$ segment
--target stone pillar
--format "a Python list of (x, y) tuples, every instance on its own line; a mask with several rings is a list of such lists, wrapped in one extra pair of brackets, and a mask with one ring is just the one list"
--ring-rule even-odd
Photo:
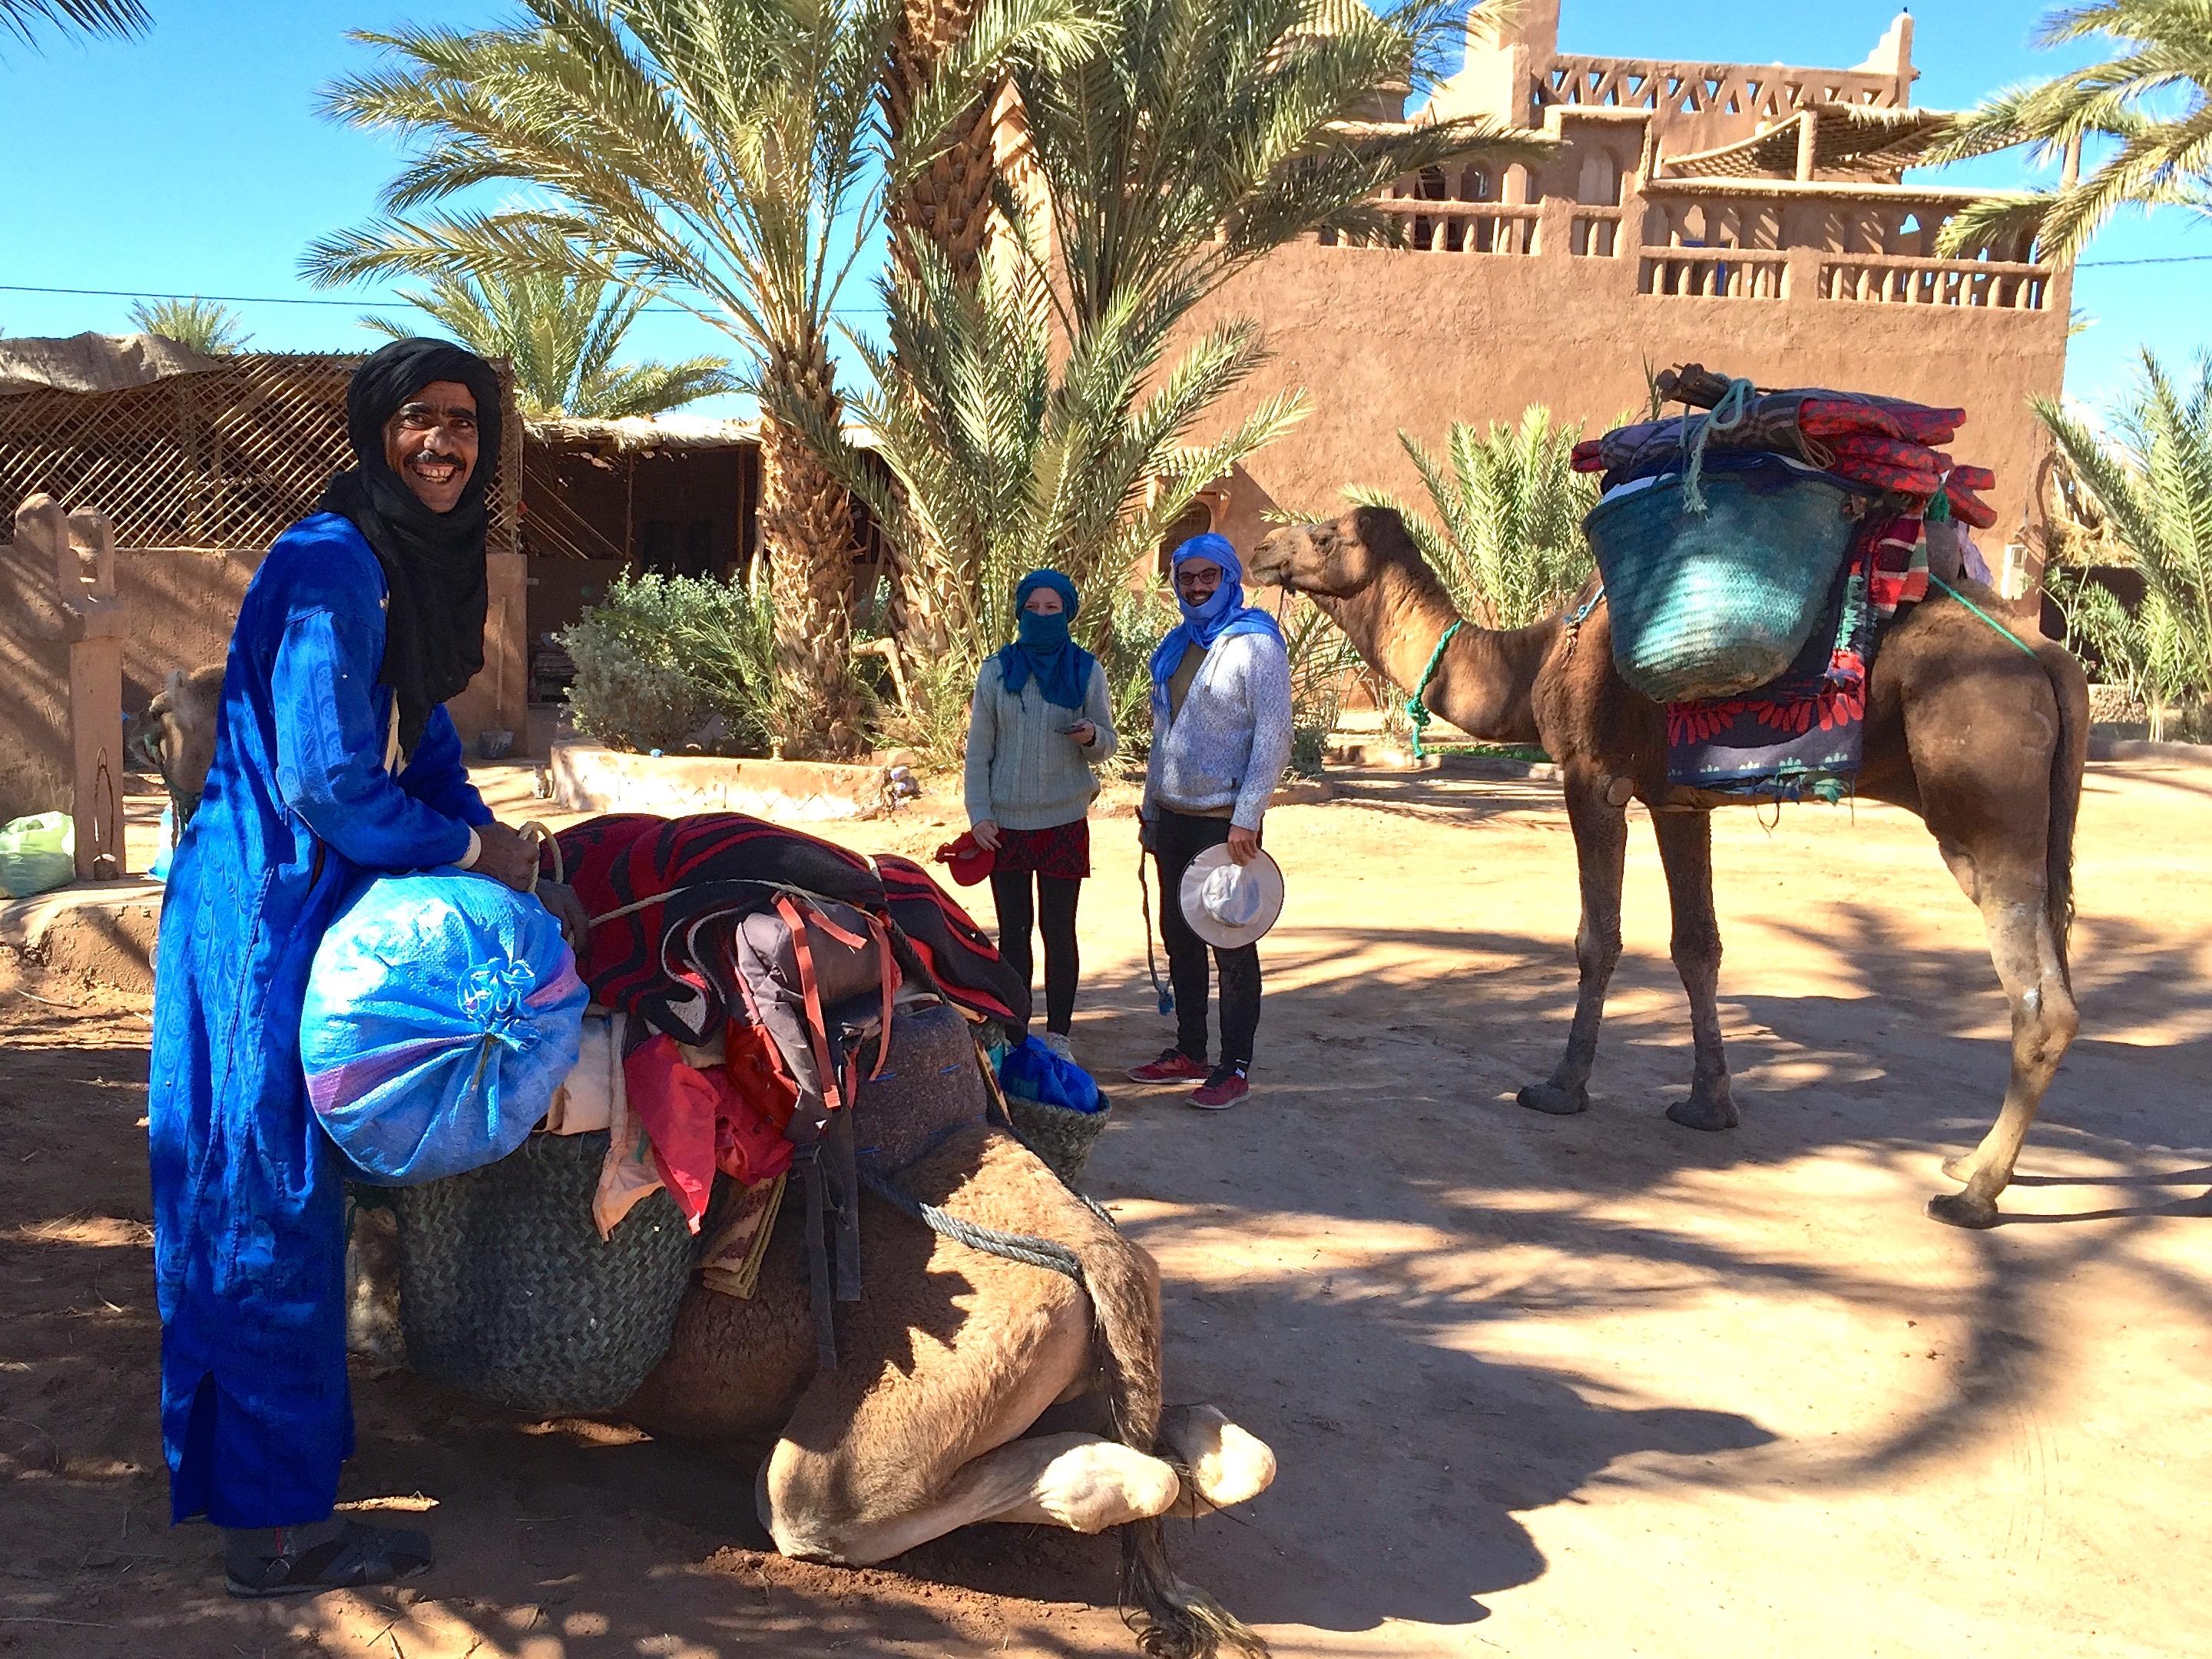
[(24, 501), (15, 519), (15, 554), (33, 570), (46, 575), (52, 600), (50, 637), (64, 648), (59, 678), (65, 685), (65, 763), (62, 769), (75, 824), (76, 872), (80, 879), (111, 879), (124, 874), (121, 665), (125, 617), (116, 598), (114, 543), (112, 522), (96, 512), (66, 514), (52, 498), (40, 494)]

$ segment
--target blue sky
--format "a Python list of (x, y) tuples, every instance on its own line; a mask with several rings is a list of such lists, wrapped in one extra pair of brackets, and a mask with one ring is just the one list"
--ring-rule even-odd
[[(325, 298), (297, 276), (300, 252), (316, 234), (367, 217), (397, 155), (383, 140), (336, 127), (314, 113), (315, 88), (369, 60), (344, 32), (419, 18), (454, 24), (501, 16), (498, 5), (379, 0), (149, 0), (158, 21), (152, 35), (130, 42), (46, 43), (41, 52), (0, 40), (0, 110), (7, 111), (7, 157), (0, 167), (0, 285)], [(2200, 263), (2123, 264), (2212, 253), (2212, 224), (2172, 215), (2122, 220), (2100, 240), (2076, 278), (2075, 306), (2098, 321), (2072, 343), (2068, 386), (2097, 401), (2123, 388), (2142, 344), (2176, 356), (2212, 347), (2212, 257)], [(1611, 55), (1847, 66), (1865, 56), (1888, 24), (1895, 0), (1834, 0), (1815, 6), (1684, 0), (1662, 7), (1626, 0), (1565, 0), (1561, 48)], [(2039, 6), (2014, 0), (1937, 0), (1917, 10), (1917, 103), (1956, 108), (2000, 85), (2052, 72), (2063, 61), (2027, 44)], [(258, 344), (275, 349), (363, 349), (372, 339), (354, 320), (367, 301), (333, 307), (241, 304)], [(0, 332), (40, 335), (127, 328), (128, 299), (0, 290)], [(630, 337), (633, 354), (672, 356), (720, 349), (714, 331), (687, 316), (647, 316)], [(2025, 162), (2004, 156), (1953, 173), (1964, 182), (2020, 183)], [(854, 282), (847, 302), (866, 308), (868, 287)]]

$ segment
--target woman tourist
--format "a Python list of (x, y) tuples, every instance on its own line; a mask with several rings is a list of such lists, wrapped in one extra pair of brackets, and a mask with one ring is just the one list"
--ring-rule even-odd
[(528, 839), (496, 823), (467, 777), (457, 731), (443, 706), (480, 668), (486, 604), (486, 495), (499, 451), (499, 385), (489, 364), (458, 346), (421, 339), (393, 343), (364, 361), (348, 390), (348, 428), (356, 465), (332, 478), (315, 513), (277, 539), (247, 588), (229, 647), (212, 768), (169, 876), (160, 936), (149, 1109), (157, 1287), (162, 1323), (162, 1425), (175, 1521), (204, 1518), (224, 1528), (228, 1589), (252, 1597), (366, 1585), (423, 1571), (431, 1555), (422, 1534), (333, 1520), (341, 1466), (354, 1448), (347, 1375), (341, 1161), (311, 1109), (300, 1055), (300, 1024), (308, 968), (324, 930), (358, 874), (459, 865), (527, 889), (538, 861)]
[(965, 803), (975, 841), (994, 855), (991, 884), (999, 920), (1000, 953), (1026, 986), (1031, 981), (1031, 928), (1042, 932), (1047, 1012), (1043, 1042), (1064, 1058), (1073, 1059), (1070, 1035), (1079, 968), (1075, 924), (1081, 883), (1090, 873), (1088, 807), (1100, 787), (1093, 771), (1116, 747), (1104, 673), (1093, 656), (1073, 641), (1068, 629), (1080, 605), (1075, 584), (1058, 571), (1036, 570), (1017, 586), (1018, 637), (983, 663), (975, 692), (965, 762)]

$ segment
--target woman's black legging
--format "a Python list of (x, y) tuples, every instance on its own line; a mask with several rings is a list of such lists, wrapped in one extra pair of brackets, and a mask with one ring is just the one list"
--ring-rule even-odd
[(1000, 955), (1027, 986), (1032, 977), (1031, 931), (1037, 927), (1043, 935), (1047, 1030), (1063, 1035), (1069, 1034), (1079, 974), (1076, 921), (1081, 883), (1077, 879), (1037, 874), (1034, 904), (1030, 872), (994, 873), (990, 878), (1000, 926)]

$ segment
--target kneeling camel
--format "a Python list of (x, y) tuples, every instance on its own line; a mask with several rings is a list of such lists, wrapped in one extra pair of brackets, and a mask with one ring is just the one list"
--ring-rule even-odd
[[(750, 1297), (739, 1298), (696, 1283), (686, 1295), (665, 1357), (617, 1414), (655, 1433), (747, 1460), (770, 1448), (755, 1483), (757, 1514), (781, 1553), (854, 1566), (879, 1563), (960, 1527), (990, 1521), (1059, 1526), (1087, 1534), (1121, 1529), (1123, 1613), (1149, 1659), (1208, 1659), (1222, 1651), (1264, 1656), (1261, 1639), (1168, 1565), (1162, 1518), (1196, 1516), (1253, 1498), (1273, 1480), (1272, 1450), (1210, 1405), (1163, 1407), (1159, 1285), (1152, 1260), (985, 1114), (984, 1083), (919, 1103), (896, 1075), (935, 1073), (972, 1052), (962, 1018), (940, 1007), (895, 1039), (887, 1076), (859, 1091), (855, 1133), (905, 1203), (863, 1199), (864, 1295), (836, 1309), (836, 1364), (819, 1366), (799, 1203), (783, 1204)], [(397, 1233), (387, 1210), (365, 1210), (355, 1224), (355, 1346), (398, 1363)], [(957, 1241), (914, 1218), (916, 1200), (980, 1237), (1012, 1236), (1056, 1270)]]
[[(2069, 975), (2072, 845), (2087, 754), (2087, 678), (2071, 654), (2027, 628), (2021, 647), (1948, 597), (1915, 605), (1885, 629), (1869, 682), (1860, 794), (1913, 811), (1927, 825), (1955, 880), (1979, 909), (2013, 1018), (2010, 1082), (1997, 1120), (1974, 1152), (1943, 1165), (1964, 1189), (1930, 1199), (1929, 1213), (1953, 1225), (1989, 1227), (2046, 1087), (2079, 1026)], [(1560, 614), (1528, 627), (1500, 631), (1465, 624), (1443, 651), (1424, 699), (1434, 711), (1481, 740), (1540, 744), (1560, 767), (1580, 871), (1579, 994), (1565, 1054), (1548, 1079), (1520, 1091), (1522, 1105), (1560, 1115), (1583, 1110), (1608, 981), (1621, 952), (1620, 913), (1628, 802), (1650, 808), (1671, 897), (1674, 957), (1689, 998), (1695, 1055), (1691, 1094), (1666, 1114), (1686, 1127), (1719, 1131), (1738, 1123), (1717, 1012), (1721, 941), (1712, 899), (1710, 811), (1738, 799), (1668, 784), (1663, 709), (1627, 686), (1613, 666), (1608, 611), (1600, 605), (1576, 629)], [(1339, 623), (1366, 663), (1402, 686), (1414, 686), (1456, 611), (1395, 512), (1364, 507), (1331, 523), (1285, 527), (1269, 535), (1250, 561), (1250, 576), (1309, 594)], [(2002, 602), (1974, 588), (1984, 610)]]

